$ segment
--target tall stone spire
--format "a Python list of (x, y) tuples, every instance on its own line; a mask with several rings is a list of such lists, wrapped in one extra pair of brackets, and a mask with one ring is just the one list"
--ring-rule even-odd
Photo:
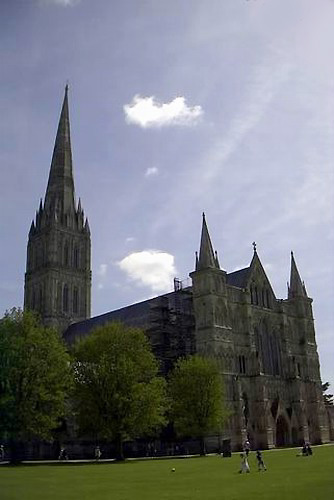
[(298, 271), (293, 252), (291, 250), (291, 261), (290, 278), (290, 282), (288, 288), (288, 297), (289, 299), (297, 297), (307, 297), (305, 286), (301, 279), (300, 275)]
[(202, 217), (203, 215), (202, 229), (200, 246), (200, 250), (198, 259), (196, 259), (196, 270), (200, 270), (210, 268), (220, 268), (219, 266), (217, 254), (215, 256), (213, 249), (206, 222), (205, 215), (203, 211)]
[(51, 164), (48, 183), (46, 192), (44, 209), (49, 214), (56, 211), (61, 215), (75, 211), (75, 198), (74, 183), (72, 169), (72, 158), (70, 132), (69, 112), (68, 101), (68, 85), (66, 85), (64, 98), (61, 111)]
[(69, 324), (86, 319), (90, 316), (91, 302), (91, 246), (89, 225), (80, 201), (76, 208), (73, 177), (68, 100), (68, 86), (66, 86), (53, 153), (44, 205), (40, 202), (35, 221), (30, 227), (27, 251), (27, 262), (25, 280), (24, 308), (39, 312), (44, 325), (56, 327), (62, 333)]

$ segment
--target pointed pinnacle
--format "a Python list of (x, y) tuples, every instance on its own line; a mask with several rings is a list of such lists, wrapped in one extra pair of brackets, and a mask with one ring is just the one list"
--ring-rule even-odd
[(87, 232), (90, 233), (90, 229), (88, 221), (88, 219), (87, 217), (85, 223), (84, 227)]
[(30, 227), (29, 234), (31, 234), (35, 229), (35, 224), (33, 219)]
[(212, 245), (207, 226), (204, 211), (202, 215), (203, 216), (202, 229), (199, 255), (197, 268), (198, 270), (210, 268), (217, 268), (217, 263), (216, 263)]
[(215, 252), (215, 260), (216, 266), (219, 270), (220, 268), (218, 256), (217, 249)]
[(295, 261), (293, 252), (291, 250), (291, 261), (290, 276), (290, 280), (288, 292), (288, 299), (293, 298), (299, 296), (307, 296), (306, 292), (305, 285), (303, 285), (299, 272)]

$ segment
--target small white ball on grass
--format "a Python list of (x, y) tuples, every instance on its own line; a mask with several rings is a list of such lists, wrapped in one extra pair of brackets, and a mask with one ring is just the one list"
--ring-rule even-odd
[(172, 472), (176, 472), (174, 471), (177, 469), (173, 468), (171, 470)]

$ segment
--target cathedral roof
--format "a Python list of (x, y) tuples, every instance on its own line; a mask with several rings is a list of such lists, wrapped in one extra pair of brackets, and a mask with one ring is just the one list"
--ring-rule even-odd
[(167, 303), (167, 307), (171, 310), (176, 307), (183, 309), (183, 300), (188, 299), (191, 293), (191, 286), (183, 289), (180, 296), (180, 291), (174, 291), (137, 303), (97, 316), (70, 325), (64, 333), (64, 339), (68, 344), (72, 344), (76, 339), (88, 335), (92, 330), (109, 322), (114, 322), (119, 321), (124, 323), (129, 326), (144, 328), (150, 326), (154, 320), (154, 316), (157, 310)]
[[(88, 335), (92, 330), (109, 322), (121, 321), (129, 326), (144, 328), (152, 324), (152, 314), (153, 308), (159, 305), (159, 300), (163, 299), (167, 299), (172, 302), (174, 298), (179, 292), (171, 292), (166, 294), (154, 297), (145, 301), (137, 303), (87, 319), (83, 321), (71, 324), (64, 333), (64, 339), (68, 344), (72, 344), (76, 339)], [(227, 284), (235, 287), (246, 288), (250, 268), (248, 267), (243, 269), (227, 274)], [(187, 292), (187, 296), (192, 293), (192, 287), (188, 287), (182, 291)]]
[(77, 323), (74, 323), (68, 327), (64, 334), (64, 338), (67, 343), (71, 344), (75, 339), (78, 336), (82, 337), (88, 335), (92, 330), (109, 322), (121, 321), (125, 323), (129, 326), (142, 327), (149, 323), (149, 314), (151, 309), (151, 305), (153, 298), (145, 301), (127, 306), (120, 309), (108, 312)]
[(246, 288), (248, 278), (250, 270), (250, 267), (246, 267), (237, 271), (227, 274), (226, 278), (227, 282), (227, 284), (233, 286), (241, 288)]

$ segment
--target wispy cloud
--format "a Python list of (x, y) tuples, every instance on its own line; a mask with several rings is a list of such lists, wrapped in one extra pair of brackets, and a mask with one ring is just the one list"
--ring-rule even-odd
[(131, 236), (129, 237), (127, 237), (125, 241), (126, 243), (130, 243), (134, 242), (136, 238)]
[(155, 167), (151, 167), (147, 168), (147, 169), (145, 173), (145, 177), (149, 177), (152, 176), (157, 175), (159, 171), (157, 167), (153, 166)]
[(107, 264), (100, 264), (97, 271), (97, 275), (101, 277), (104, 277), (105, 276), (107, 271), (107, 266), (108, 268)]
[(304, 166), (303, 177), (297, 185), (292, 187), (294, 196), (286, 200), (286, 207), (289, 207), (290, 214), (297, 218), (306, 226), (311, 226), (318, 225), (320, 221), (329, 223), (329, 228), (333, 220), (333, 211), (334, 181), (333, 163), (334, 147), (333, 139), (334, 133), (334, 99), (333, 94), (323, 103), (316, 102), (316, 97), (312, 104), (313, 104), (314, 113), (312, 119), (306, 128), (304, 152)]
[(136, 285), (149, 287), (153, 292), (164, 292), (172, 290), (172, 281), (177, 272), (174, 263), (174, 256), (166, 252), (155, 250), (143, 250), (143, 251), (130, 254), (121, 260), (118, 264), (121, 270), (125, 272), (130, 280), (134, 282)]
[(70, 7), (78, 4), (82, 1), (80, 0), (40, 0), (38, 1), (42, 4), (53, 5), (57, 5), (65, 7)]
[(146, 97), (142, 97), (139, 95), (135, 95), (130, 104), (125, 104), (123, 108), (125, 115), (126, 123), (138, 125), (143, 128), (157, 128), (169, 126), (188, 126), (196, 124), (204, 113), (200, 105), (191, 106), (187, 106), (185, 97), (180, 96), (169, 102), (165, 103), (159, 102), (154, 96)]
[(261, 120), (278, 90), (287, 79), (291, 70), (291, 65), (286, 62), (279, 62), (275, 64), (268, 64), (264, 63), (257, 68), (253, 75), (248, 96), (245, 100), (240, 111), (232, 121), (225, 137), (219, 139), (210, 154), (211, 158), (206, 163), (209, 167), (206, 171), (206, 179), (211, 179), (220, 172), (223, 165), (239, 147), (244, 138), (256, 127)]

